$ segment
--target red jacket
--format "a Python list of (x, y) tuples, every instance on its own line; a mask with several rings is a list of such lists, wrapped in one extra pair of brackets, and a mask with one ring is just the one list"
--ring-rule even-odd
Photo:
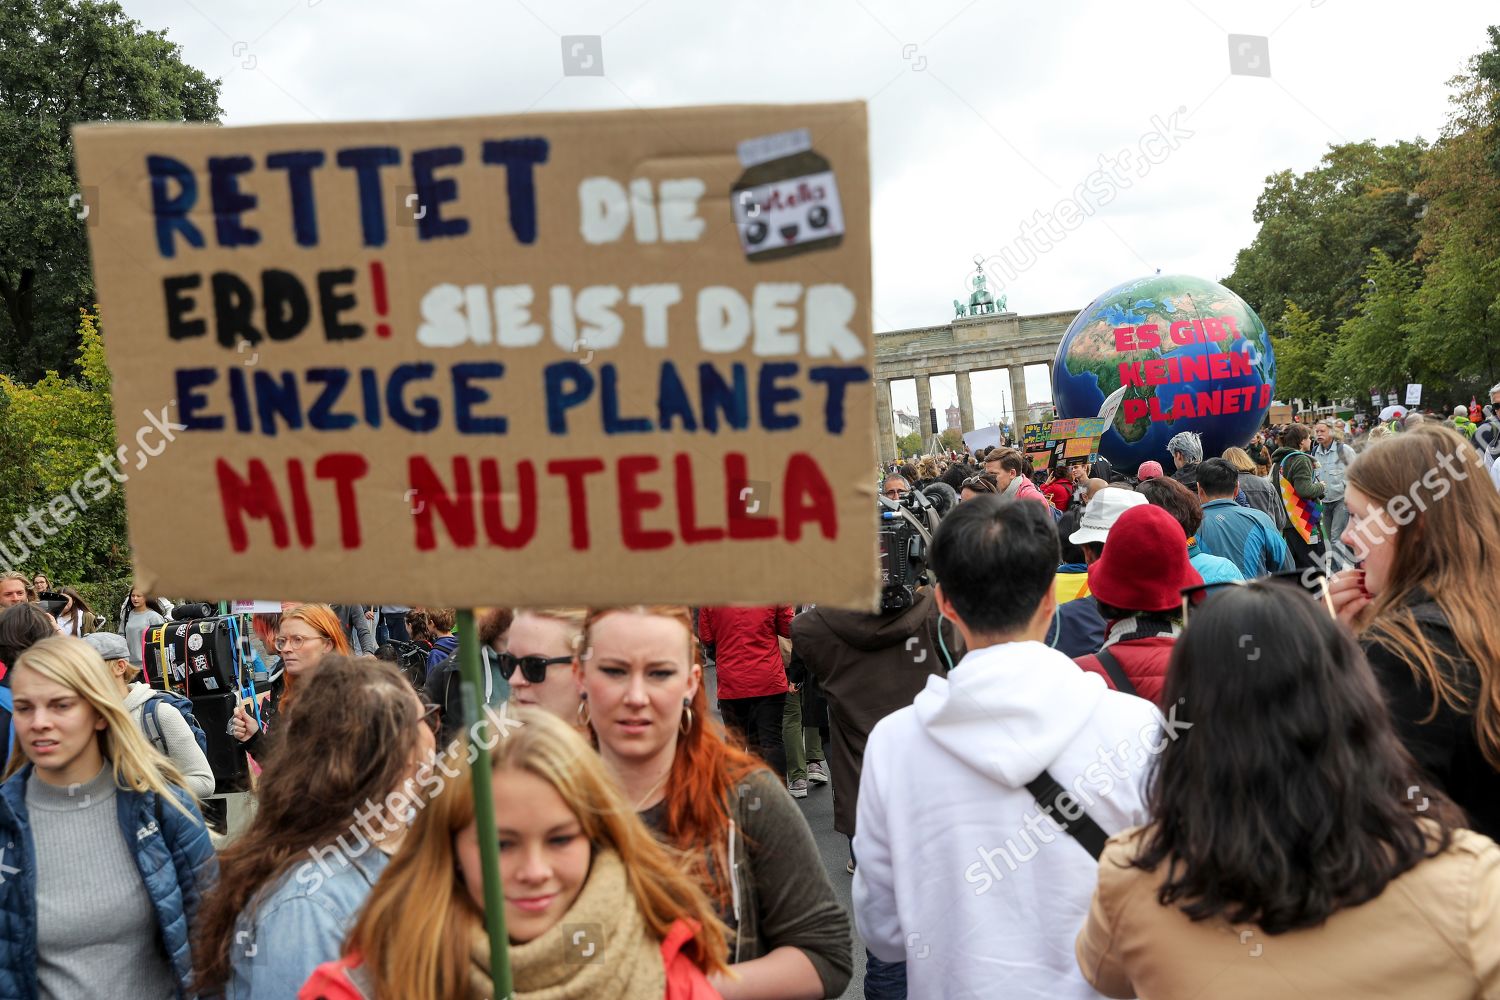
[[(705, 975), (681, 949), (693, 939), (695, 928), (692, 922), (680, 918), (673, 923), (661, 945), (666, 984), (663, 1000), (720, 1000), (720, 994), (711, 984)], [(362, 959), (356, 954), (318, 965), (298, 994), (299, 1000), (371, 1000), (349, 979), (348, 970), (362, 965)]]
[(787, 693), (789, 687), (777, 636), (791, 636), (792, 609), (789, 605), (762, 607), (706, 607), (700, 609), (698, 623), (699, 639), (706, 644), (714, 644), (719, 699), (735, 699)]
[[(1124, 673), (1136, 689), (1136, 694), (1155, 703), (1160, 707), (1166, 675), (1174, 641), (1171, 635), (1161, 635), (1117, 642), (1107, 647), (1119, 662)], [(1097, 673), (1104, 677), (1111, 688), (1116, 688), (1096, 654), (1077, 657), (1074, 661), (1083, 669)]]
[(1040, 491), (1049, 499), (1054, 507), (1061, 511), (1068, 511), (1074, 488), (1071, 482), (1065, 479), (1052, 481), (1040, 487)]

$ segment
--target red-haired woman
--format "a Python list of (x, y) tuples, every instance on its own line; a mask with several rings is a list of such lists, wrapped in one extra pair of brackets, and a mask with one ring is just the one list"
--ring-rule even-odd
[(603, 759), (641, 819), (669, 844), (685, 851), (720, 916), (735, 933), (729, 956), (733, 975), (715, 977), (714, 985), (726, 999), (840, 996), (852, 974), (850, 923), (828, 880), (810, 830), (780, 779), (760, 760), (726, 743), (712, 725), (688, 607), (663, 605), (604, 609), (592, 612), (586, 623), (580, 670), (580, 722), (591, 726)]
[[(288, 709), (298, 681), (304, 681), (323, 658), (332, 653), (349, 656), (351, 649), (337, 616), (327, 604), (304, 604), (291, 607), (281, 614), (274, 646), (280, 655), (284, 671), (284, 691), (278, 703), (269, 703), (272, 714)], [(255, 718), (241, 704), (236, 707), (231, 726), (231, 735), (240, 741), (245, 752), (261, 761), (267, 754), (266, 738)]]

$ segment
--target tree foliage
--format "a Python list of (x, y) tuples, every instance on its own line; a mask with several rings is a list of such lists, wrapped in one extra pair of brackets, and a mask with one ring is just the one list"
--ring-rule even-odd
[(1261, 228), (1250, 246), (1240, 251), (1228, 283), (1266, 319), (1278, 356), (1279, 396), (1315, 399), (1364, 396), (1371, 389), (1391, 390), (1408, 382), (1423, 382), (1428, 400), (1446, 394), (1460, 399), (1500, 378), (1500, 124), (1500, 26), (1488, 29), (1489, 48), (1471, 61), (1469, 72), (1450, 81), (1452, 111), (1432, 146), (1418, 139), (1379, 146), (1369, 142), (1333, 146), (1314, 169), (1298, 176), (1288, 169), (1269, 178), (1254, 212)]
[(93, 290), (86, 236), (88, 222), (111, 209), (97, 203), (75, 183), (70, 127), (78, 122), (136, 120), (215, 121), (220, 114), (219, 83), (181, 60), (179, 46), (166, 40), (165, 31), (148, 31), (124, 14), (119, 4), (80, 0), (10, 0), (0, 21), (0, 249), (0, 371), (30, 382), (49, 370), (67, 371), (78, 349), (75, 338), (77, 311), (93, 303)]
[[(85, 487), (85, 474), (116, 450), (115, 424), (111, 410), (110, 379), (96, 314), (83, 312), (78, 327), (79, 348), (75, 364), (76, 374), (65, 377), (52, 371), (31, 387), (0, 374), (0, 540), (17, 560), (29, 549), (22, 562), (25, 572), (43, 571), (53, 580), (74, 584), (98, 582), (129, 574), (130, 564), (122, 489), (107, 472), (94, 471)], [(30, 532), (39, 544), (28, 542), (17, 523), (30, 518)], [(108, 493), (93, 499), (103, 483), (109, 483)]]

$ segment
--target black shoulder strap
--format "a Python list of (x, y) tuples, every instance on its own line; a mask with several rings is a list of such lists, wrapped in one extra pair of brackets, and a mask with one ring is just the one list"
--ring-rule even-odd
[(1084, 810), (1082, 805), (1074, 796), (1059, 785), (1049, 771), (1043, 770), (1038, 777), (1026, 785), (1027, 789), (1056, 823), (1097, 861), (1103, 852), (1108, 835)]
[(1116, 690), (1131, 695), (1138, 695), (1138, 691), (1127, 675), (1116, 657), (1107, 648), (1099, 650), (1096, 655), (1099, 661), (1109, 676)]

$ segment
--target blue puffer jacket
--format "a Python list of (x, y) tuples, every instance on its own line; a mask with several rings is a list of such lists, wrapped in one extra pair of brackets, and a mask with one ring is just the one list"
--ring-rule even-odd
[[(179, 1000), (192, 996), (189, 987), (192, 971), (188, 931), (201, 898), (217, 875), (217, 863), (212, 845), (198, 811), (184, 791), (176, 793), (195, 818), (191, 820), (169, 805), (158, 802), (154, 794), (119, 790), (116, 795), (118, 816), (123, 838), (135, 847), (136, 861), (158, 919), (161, 937), (175, 975)], [(37, 943), (34, 848), (25, 800), (26, 781), (32, 770), (30, 763), (0, 786), (0, 845), (6, 849), (0, 865), (0, 997), (17, 1000), (37, 1000)]]

